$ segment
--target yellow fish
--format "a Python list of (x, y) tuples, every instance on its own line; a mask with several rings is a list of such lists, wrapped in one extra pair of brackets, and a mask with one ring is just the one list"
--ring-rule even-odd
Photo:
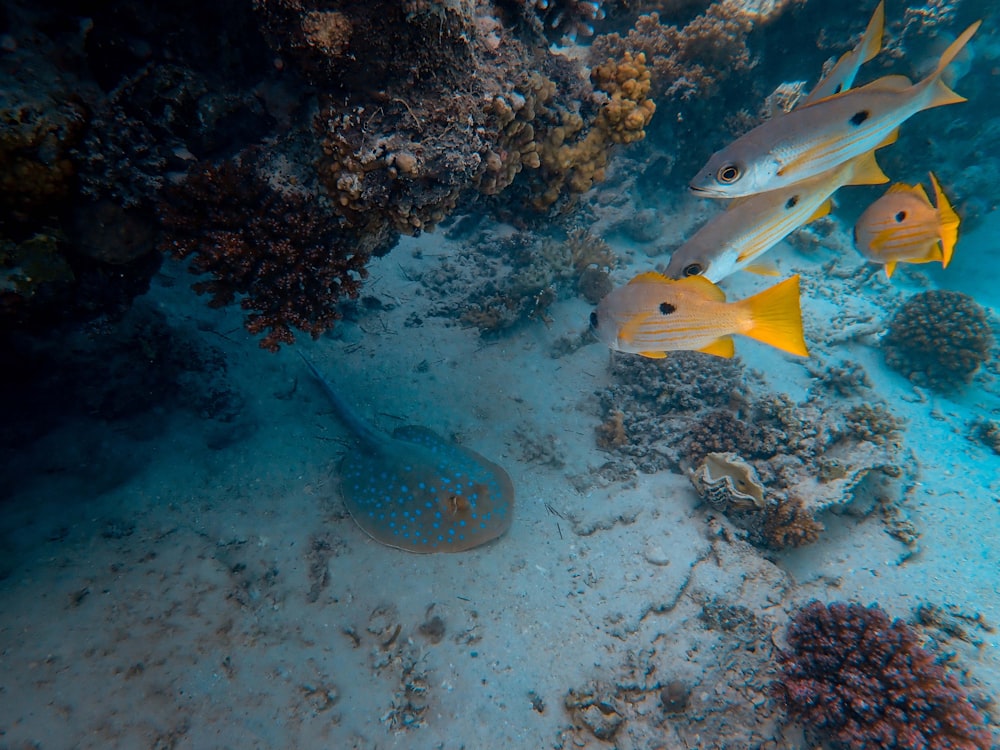
[(719, 198), (734, 198), (782, 188), (820, 174), (854, 157), (894, 142), (898, 126), (921, 110), (966, 101), (942, 82), (941, 75), (975, 33), (982, 21), (977, 21), (970, 26), (946, 49), (933, 72), (914, 85), (904, 75), (885, 76), (864, 86), (827, 97), (766, 121), (714, 154), (690, 184), (690, 189), (700, 195)]
[(860, 217), (854, 227), (854, 243), (860, 253), (872, 262), (884, 264), (887, 276), (891, 277), (898, 262), (919, 263), (941, 261), (944, 268), (949, 264), (957, 239), (960, 220), (949, 203), (934, 175), (929, 173), (938, 206), (932, 205), (923, 187), (919, 185), (894, 184), (884, 195), (869, 206)]
[(884, 0), (876, 8), (858, 45), (841, 56), (829, 72), (798, 105), (805, 106), (821, 99), (850, 89), (861, 65), (875, 57), (881, 49), (884, 30)]
[(663, 358), (667, 351), (695, 350), (723, 357), (732, 357), (734, 353), (733, 334), (742, 334), (798, 356), (809, 356), (803, 335), (799, 293), (799, 276), (794, 276), (745, 300), (729, 303), (719, 287), (699, 275), (675, 280), (655, 272), (646, 272), (637, 276), (602, 299), (590, 319), (592, 329), (597, 337), (612, 349), (653, 358)]
[(818, 176), (785, 188), (734, 200), (724, 212), (711, 219), (674, 252), (664, 274), (675, 279), (700, 275), (716, 283), (739, 270), (769, 273), (756, 262), (757, 258), (802, 225), (829, 213), (832, 194), (844, 184), (878, 184), (889, 182), (875, 160), (874, 152), (868, 152)]

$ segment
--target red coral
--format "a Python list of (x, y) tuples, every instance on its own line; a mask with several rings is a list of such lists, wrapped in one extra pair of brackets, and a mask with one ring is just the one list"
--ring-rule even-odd
[(370, 251), (360, 248), (355, 239), (339, 230), (336, 219), (323, 210), (318, 200), (307, 192), (277, 189), (261, 175), (251, 154), (243, 158), (193, 170), (177, 188), (170, 191), (167, 202), (161, 207), (161, 218), (168, 234), (160, 247), (179, 258), (193, 257), (189, 271), (198, 274), (211, 274), (213, 278), (193, 285), (198, 294), (210, 294), (213, 308), (233, 303), (237, 295), (244, 295), (240, 305), (247, 310), (246, 327), (253, 335), (268, 331), (260, 343), (261, 347), (276, 352), (280, 343), (293, 344), (292, 326), (317, 337), (338, 319), (337, 301), (344, 296), (357, 297)]
[(917, 632), (901, 620), (892, 621), (880, 607), (838, 603), (827, 605), (813, 600), (795, 616), (786, 636), (791, 649), (780, 656), (783, 677), (772, 685), (772, 691), (785, 705), (791, 716), (824, 733), (839, 747), (854, 750), (986, 750), (991, 747), (991, 736), (977, 710), (973, 707), (957, 680), (928, 651), (919, 646)]

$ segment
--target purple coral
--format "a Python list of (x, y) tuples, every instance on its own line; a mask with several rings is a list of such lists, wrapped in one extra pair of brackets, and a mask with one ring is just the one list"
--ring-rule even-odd
[(991, 737), (980, 714), (972, 705), (955, 677), (928, 651), (918, 645), (918, 633), (900, 619), (893, 620), (878, 606), (812, 601), (798, 612), (788, 630), (787, 639), (790, 649), (780, 655), (782, 675), (772, 686), (773, 694), (783, 702), (792, 717), (823, 733), (838, 747), (853, 750), (986, 750), (991, 747)]

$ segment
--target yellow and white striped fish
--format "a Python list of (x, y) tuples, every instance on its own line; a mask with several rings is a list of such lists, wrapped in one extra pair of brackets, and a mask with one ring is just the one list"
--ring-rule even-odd
[(700, 275), (715, 283), (742, 269), (765, 273), (769, 272), (757, 266), (757, 258), (802, 225), (827, 214), (830, 209), (831, 195), (844, 184), (881, 184), (889, 181), (875, 161), (874, 152), (868, 152), (818, 176), (785, 188), (734, 200), (724, 212), (711, 219), (674, 252), (664, 274), (675, 279)]
[(696, 275), (675, 281), (654, 271), (637, 275), (626, 285), (614, 290), (599, 303), (590, 320), (595, 335), (611, 349), (661, 359), (667, 351), (694, 350), (723, 357), (732, 357), (734, 353), (733, 334), (741, 334), (798, 356), (809, 356), (803, 335), (799, 293), (799, 276), (794, 276), (745, 300), (729, 303), (721, 289), (705, 278)]
[(875, 57), (881, 49), (884, 30), (884, 0), (882, 0), (876, 8), (859, 43), (851, 50), (843, 54), (828, 73), (797, 106), (803, 106), (850, 89), (861, 65)]
[(766, 121), (714, 154), (690, 184), (690, 189), (700, 195), (718, 198), (734, 198), (782, 188), (820, 174), (856, 156), (894, 142), (899, 125), (917, 112), (931, 108), (966, 101), (941, 81), (941, 75), (975, 33), (981, 22), (977, 21), (967, 28), (945, 51), (933, 72), (915, 85), (903, 75), (886, 76), (864, 86), (827, 97)]

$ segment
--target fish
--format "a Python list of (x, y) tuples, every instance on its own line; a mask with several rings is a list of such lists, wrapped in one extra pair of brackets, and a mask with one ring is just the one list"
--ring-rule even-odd
[(960, 219), (951, 206), (934, 174), (929, 173), (937, 205), (933, 205), (921, 185), (894, 184), (883, 196), (872, 203), (862, 214), (854, 226), (853, 235), (855, 246), (864, 257), (873, 262), (884, 264), (887, 277), (891, 277), (898, 262), (919, 263), (941, 261), (943, 267), (947, 267), (952, 257), (957, 240)]
[(675, 279), (699, 275), (715, 283), (740, 270), (769, 273), (758, 261), (759, 257), (797, 228), (830, 212), (832, 194), (844, 184), (881, 184), (890, 181), (878, 165), (873, 152), (868, 152), (818, 176), (782, 189), (736, 199), (721, 213), (710, 220), (674, 251), (664, 272), (666, 276)]
[(804, 340), (799, 295), (799, 277), (795, 275), (745, 300), (729, 303), (720, 287), (700, 275), (674, 280), (652, 270), (638, 275), (627, 284), (614, 290), (602, 299), (590, 318), (591, 328), (597, 338), (613, 350), (638, 354), (651, 358), (663, 358), (668, 351), (694, 350), (722, 357), (732, 357), (734, 352), (733, 334), (741, 334), (795, 355), (809, 356)]
[(503, 468), (476, 452), (447, 440), (426, 427), (411, 425), (398, 427), (390, 436), (377, 431), (354, 412), (308, 359), (303, 356), (304, 361), (332, 404), (335, 415), (351, 434), (352, 445), (339, 464), (340, 487), (345, 505), (355, 523), (376, 542), (414, 553), (461, 552), (486, 544), (503, 535), (512, 524), (515, 495), (513, 483)]
[(873, 59), (881, 49), (884, 30), (884, 0), (878, 4), (858, 44), (852, 49), (841, 56), (826, 76), (822, 78), (807, 96), (798, 105), (803, 106), (827, 97), (850, 89), (861, 65)]
[(735, 198), (782, 188), (820, 174), (855, 156), (893, 143), (901, 124), (919, 111), (965, 101), (941, 80), (942, 74), (979, 28), (981, 20), (971, 25), (945, 50), (934, 71), (914, 85), (906, 76), (894, 75), (882, 77), (864, 86), (829, 96), (766, 121), (715, 153), (689, 184), (689, 189), (699, 195), (716, 198)]

